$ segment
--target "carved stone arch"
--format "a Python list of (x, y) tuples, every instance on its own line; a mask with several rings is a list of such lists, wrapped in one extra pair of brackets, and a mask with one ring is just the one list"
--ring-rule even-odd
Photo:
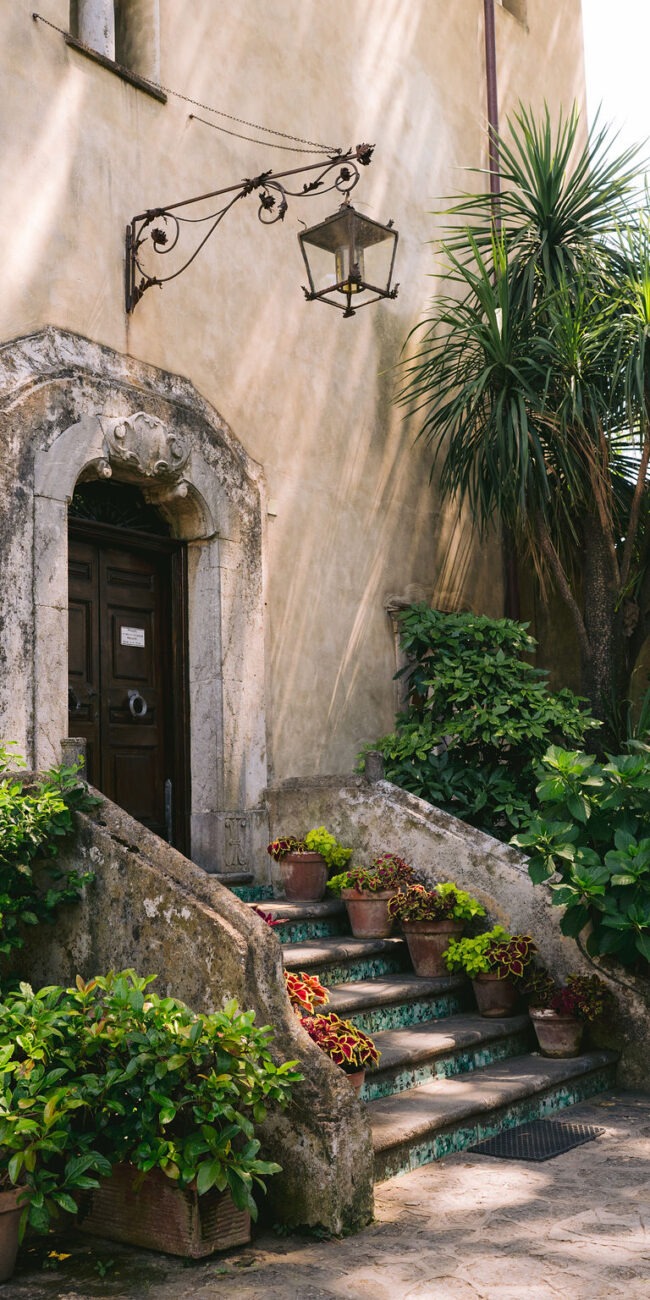
[[(208, 481), (209, 471), (199, 450), (191, 450), (186, 440), (169, 431), (161, 421), (139, 410), (131, 416), (112, 417), (100, 414), (88, 416), (60, 432), (47, 450), (36, 453), (34, 492), (37, 499), (70, 502), (77, 482), (93, 479), (109, 479), (138, 484), (149, 502), (158, 507), (170, 524), (174, 536), (190, 540), (215, 536), (217, 529), (213, 512), (202, 490)], [(211, 495), (218, 500), (220, 520), (227, 533), (232, 530), (229, 505), (221, 493), (213, 488)]]
[[(60, 743), (67, 730), (67, 508), (77, 482), (101, 477), (136, 484), (165, 517), (174, 536), (186, 542), (188, 555), (188, 621), (192, 788), (191, 836), (193, 858), (212, 870), (242, 870), (267, 840), (261, 796), (267, 784), (262, 543), (262, 474), (218, 415), (186, 380), (149, 367), (72, 335), (52, 329), (0, 349), (0, 439), (16, 448), (15, 460), (0, 467), (12, 493), (21, 493), (28, 507), (16, 512), (16, 525), (0, 538), (0, 562), (13, 579), (0, 594), (0, 616), (11, 629), (4, 641), (5, 677), (0, 677), (0, 719), (4, 736), (17, 738), (31, 763), (41, 767), (60, 760)], [(7, 680), (20, 684), (18, 691), (5, 690)]]

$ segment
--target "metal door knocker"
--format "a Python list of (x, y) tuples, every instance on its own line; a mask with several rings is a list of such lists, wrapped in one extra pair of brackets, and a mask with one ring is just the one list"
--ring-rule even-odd
[(133, 717), (138, 718), (142, 718), (148, 713), (148, 704), (142, 695), (135, 689), (128, 690), (129, 710)]

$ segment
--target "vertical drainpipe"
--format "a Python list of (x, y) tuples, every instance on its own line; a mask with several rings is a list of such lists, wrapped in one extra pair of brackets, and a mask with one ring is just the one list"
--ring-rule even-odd
[[(499, 123), (494, 0), (484, 0), (485, 55), (490, 183), (496, 231), (501, 229), (501, 218), (499, 200), (501, 189), (500, 162), (498, 139)], [(502, 535), (502, 552), (504, 572), (504, 612), (506, 617), (519, 620), (520, 614), (519, 587), (514, 538), (510, 529), (504, 527)]]
[(500, 217), (498, 205), (498, 198), (500, 194), (500, 164), (498, 142), (499, 119), (498, 104), (494, 0), (484, 0), (485, 53), (489, 152), (490, 190), (494, 200), (495, 220), (498, 229), (500, 225)]

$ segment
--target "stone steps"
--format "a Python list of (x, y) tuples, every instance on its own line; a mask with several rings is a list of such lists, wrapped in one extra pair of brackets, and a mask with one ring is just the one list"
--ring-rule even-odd
[(378, 939), (356, 939), (349, 935), (338, 937), (324, 937), (300, 943), (292, 943), (283, 946), (283, 960), (286, 968), (317, 974), (322, 983), (328, 987), (351, 982), (366, 981), (375, 977), (402, 973), (411, 969), (407, 946), (402, 938)]
[[(367, 1072), (361, 1098), (366, 1107), (373, 1138), (377, 1182), (470, 1146), (503, 1130), (556, 1111), (613, 1086), (616, 1054), (595, 1050), (570, 1060), (550, 1060), (530, 1051), (534, 1036), (527, 1014), (491, 1020), (477, 1015), (470, 983), (462, 976), (450, 975), (430, 980), (413, 975), (403, 939), (362, 940), (351, 937), (344, 906), (338, 899), (306, 904), (273, 899), (259, 903), (262, 909), (287, 924), (274, 930), (281, 942), (285, 969), (315, 973), (330, 992), (327, 1007), (373, 1036), (381, 1055), (378, 1068)], [(250, 886), (235, 892), (250, 895)]]
[(260, 904), (262, 910), (283, 923), (273, 930), (283, 945), (292, 944), (300, 944), (315, 939), (337, 936), (350, 936), (345, 905), (337, 899), (327, 900), (309, 905), (273, 899)]
[(379, 1066), (367, 1075), (361, 1096), (367, 1101), (404, 1092), (426, 1082), (476, 1070), (501, 1059), (522, 1055), (530, 1049), (532, 1038), (530, 1021), (527, 1015), (488, 1020), (470, 1012), (397, 1029), (381, 1031), (374, 1035), (374, 1041), (381, 1054)]
[(428, 1022), (459, 1013), (471, 1002), (471, 990), (463, 976), (447, 976), (434, 979), (419, 978), (413, 974), (404, 973), (399, 975), (381, 976), (359, 982), (329, 986), (330, 999), (328, 1008), (373, 1036), (384, 1029), (397, 1029)]
[(464, 1075), (439, 1079), (398, 1094), (366, 1103), (375, 1153), (375, 1179), (380, 1181), (474, 1144), (499, 1132), (573, 1104), (613, 1086), (616, 1054), (600, 1049), (569, 1060), (552, 1060), (531, 1054), (502, 1061)]

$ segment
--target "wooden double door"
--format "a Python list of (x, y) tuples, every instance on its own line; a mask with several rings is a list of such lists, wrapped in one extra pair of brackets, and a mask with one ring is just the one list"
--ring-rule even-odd
[(168, 538), (148, 537), (109, 525), (70, 520), (69, 537), (69, 734), (86, 739), (88, 780), (139, 821), (183, 851), (187, 851), (188, 782), (185, 629), (185, 558), (182, 544)]

